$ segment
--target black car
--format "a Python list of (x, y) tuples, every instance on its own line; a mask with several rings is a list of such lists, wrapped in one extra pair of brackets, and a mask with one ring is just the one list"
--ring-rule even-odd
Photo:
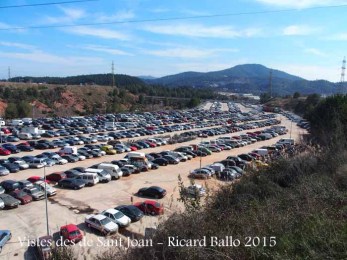
[(17, 181), (11, 180), (6, 180), (2, 182), (1, 181), (0, 185), (4, 188), (7, 193), (12, 192), (12, 191), (20, 189), (20, 185)]
[(16, 199), (13, 197), (7, 194), (0, 194), (0, 200), (2, 200), (4, 202), (5, 208), (14, 208), (18, 207), (19, 203), (20, 204), (22, 203), (17, 199)]
[(178, 164), (178, 162), (173, 156), (169, 155), (164, 155), (163, 158), (168, 161), (169, 164)]
[(28, 156), (21, 157), (23, 158), (21, 159), (28, 163), (32, 162), (35, 158), (36, 160), (36, 158), (37, 157), (33, 156), (28, 155)]
[(166, 194), (166, 190), (160, 187), (156, 186), (152, 186), (150, 187), (142, 188), (136, 193), (140, 196), (142, 196), (154, 198), (158, 199), (159, 198), (163, 198)]
[(84, 187), (86, 183), (82, 180), (71, 178), (66, 178), (64, 179), (63, 179), (58, 182), (58, 186), (62, 188), (68, 188), (73, 189), (75, 190), (80, 189)]
[(241, 168), (242, 169), (244, 169), (246, 165), (246, 162), (239, 157), (237, 156), (228, 156), (227, 159), (231, 159), (231, 160), (235, 161), (236, 165), (237, 166)]
[(135, 222), (140, 220), (144, 215), (144, 214), (141, 210), (136, 207), (132, 205), (122, 205), (117, 207), (114, 209), (118, 210), (131, 219), (132, 222)]
[[(23, 160), (22, 159), (21, 157), (8, 157), (8, 159), (9, 163), (12, 163), (19, 160)], [(4, 162), (7, 163), (8, 163), (8, 162)]]
[(21, 144), (15, 146), (21, 151), (26, 152), (28, 152), (33, 151), (34, 149), (33, 147), (25, 145), (19, 145)]
[(80, 171), (72, 169), (68, 170), (64, 172), (66, 176), (66, 178), (74, 178), (80, 175), (81, 173)]
[(6, 163), (2, 164), (2, 166), (8, 169), (11, 173), (15, 173), (20, 171), (20, 166), (18, 164), (12, 163)]
[(168, 160), (167, 160), (164, 158), (157, 158), (152, 161), (152, 162), (161, 166), (167, 166), (169, 164)]
[(252, 156), (248, 154), (242, 154), (238, 155), (239, 159), (240, 157), (241, 159), (249, 162), (254, 160), (256, 159)]
[(70, 155), (63, 155), (62, 158), (67, 160), (68, 162), (73, 163), (78, 161), (78, 157), (77, 157)]
[(35, 143), (37, 144), (33, 147), (36, 149), (44, 150), (45, 149), (49, 149), (50, 147), (48, 144), (44, 143)]
[(130, 176), (131, 175), (133, 171), (130, 169), (126, 167), (121, 167), (120, 170), (122, 171), (123, 175), (122, 174), (123, 177)]

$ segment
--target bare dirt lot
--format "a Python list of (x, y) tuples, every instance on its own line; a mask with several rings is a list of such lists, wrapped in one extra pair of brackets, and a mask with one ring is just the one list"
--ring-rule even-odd
[[(134, 195), (139, 188), (154, 185), (161, 186), (167, 190), (167, 196), (159, 201), (165, 205), (165, 214), (161, 217), (145, 216), (141, 221), (132, 224), (125, 230), (120, 230), (120, 234), (116, 235), (122, 237), (143, 234), (146, 227), (154, 227), (174, 211), (183, 210), (182, 205), (177, 201), (178, 195), (178, 175), (181, 175), (185, 185), (190, 183), (188, 176), (189, 172), (199, 167), (200, 157), (175, 165), (171, 165), (147, 172), (136, 174), (103, 184), (99, 184), (93, 187), (87, 187), (80, 190), (66, 190), (57, 188), (57, 195), (49, 200), (48, 205), (50, 233), (56, 233), (61, 226), (70, 223), (77, 224), (86, 233), (86, 239), (94, 242), (94, 246), (76, 245), (74, 247), (81, 257), (87, 254), (96, 254), (106, 248), (95, 246), (100, 236), (86, 228), (83, 223), (86, 215), (124, 204), (130, 204), (132, 195), (135, 202), (144, 200)], [(35, 259), (32, 255), (32, 249), (28, 249), (27, 242), (28, 238), (36, 238), (45, 234), (46, 230), (45, 211), (45, 201), (39, 201), (11, 210), (0, 211), (0, 229), (10, 229), (13, 235), (12, 239), (4, 248), (1, 254), (0, 259)], [(201, 159), (202, 165), (206, 165), (224, 159), (230, 155), (235, 155), (250, 151), (264, 145), (272, 145), (281, 138), (290, 137), (289, 131), (287, 135), (279, 136), (270, 140), (256, 143), (229, 151), (223, 151)], [(45, 170), (47, 174), (57, 171), (62, 171), (79, 166), (87, 167), (94, 164), (123, 158), (125, 154), (109, 155), (100, 158), (87, 160), (72, 164), (54, 166)], [(33, 175), (43, 176), (43, 169), (29, 169), (1, 178), (20, 180)], [(291, 130), (291, 137), (299, 140), (300, 136), (304, 131), (288, 120), (282, 117), (282, 124)], [(143, 150), (143, 152), (152, 152), (173, 149), (183, 144), (170, 145)], [(224, 183), (212, 179), (207, 181), (210, 187), (216, 187)], [(185, 144), (199, 143), (202, 139), (198, 139)], [(196, 182), (204, 185), (204, 181), (198, 179)], [(237, 135), (250, 130), (231, 134)], [(218, 137), (210, 137), (203, 140), (214, 139)], [(88, 255), (87, 259), (92, 258)]]

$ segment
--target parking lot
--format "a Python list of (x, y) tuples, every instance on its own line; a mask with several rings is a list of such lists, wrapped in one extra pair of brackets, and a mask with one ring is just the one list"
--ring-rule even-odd
[[(101, 184), (75, 191), (57, 188), (57, 195), (50, 198), (48, 203), (49, 221), (49, 227), (52, 233), (57, 232), (62, 225), (73, 223), (79, 226), (86, 234), (86, 238), (95, 241), (99, 236), (84, 226), (84, 219), (86, 215), (124, 204), (131, 204), (131, 198), (135, 202), (144, 200), (135, 195), (139, 188), (156, 185), (166, 189), (167, 196), (159, 200), (165, 206), (165, 214), (159, 217), (146, 216), (141, 220), (120, 231), (116, 236), (130, 236), (139, 234), (143, 235), (145, 227), (155, 227), (158, 223), (166, 218), (173, 212), (183, 210), (182, 204), (177, 201), (178, 195), (178, 175), (181, 175), (183, 181), (187, 186), (190, 182), (188, 176), (189, 172), (199, 167), (200, 163), (204, 165), (225, 159), (227, 156), (245, 153), (264, 145), (270, 145), (282, 138), (290, 136), (298, 140), (304, 130), (291, 123), (288, 119), (281, 117), (281, 124), (291, 130), (284, 136), (279, 136), (269, 140), (258, 142), (242, 147), (216, 153), (206, 157), (197, 157), (186, 162), (182, 162), (177, 165), (169, 165), (158, 169), (131, 175), (109, 183)], [(10, 229), (13, 235), (12, 240), (7, 244), (0, 255), (0, 259), (23, 259), (23, 255), (27, 259), (33, 259), (25, 241), (44, 235), (46, 231), (45, 210), (45, 204), (43, 200), (24, 205), (12, 210), (4, 210), (0, 212), (0, 229)], [(9, 179), (22, 180), (34, 175), (43, 177), (45, 169), (47, 174), (58, 171), (64, 171), (77, 166), (87, 167), (93, 164), (124, 158), (125, 154), (117, 154), (81, 161), (73, 164), (57, 165), (43, 169), (29, 169), (1, 177), (1, 180)], [(172, 150), (180, 145), (197, 144), (203, 140), (199, 138), (190, 142), (144, 149), (140, 152), (157, 152), (165, 150)], [(94, 254), (106, 249), (99, 247), (92, 247), (80, 245), (73, 248), (82, 255), (88, 252)], [(214, 179), (210, 179), (206, 181), (213, 190), (224, 183)], [(206, 185), (204, 180), (195, 180), (198, 184)], [(206, 137), (203, 141), (215, 139), (217, 137)], [(244, 130), (236, 134), (248, 133), (250, 130)], [(240, 106), (244, 112), (250, 109)], [(34, 150), (31, 154), (39, 153), (42, 151)], [(228, 109), (223, 103), (222, 109)], [(206, 104), (206, 108), (211, 107)]]

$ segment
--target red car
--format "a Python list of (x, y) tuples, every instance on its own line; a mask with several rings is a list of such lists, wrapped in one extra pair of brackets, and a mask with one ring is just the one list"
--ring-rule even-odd
[[(44, 181), (44, 178), (43, 178), (39, 176), (32, 176), (26, 179), (32, 183), (34, 183), (38, 181)], [(46, 178), (46, 183), (51, 183), (47, 180)]]
[(22, 205), (28, 204), (28, 203), (32, 202), (33, 198), (25, 192), (21, 190), (16, 190), (12, 192), (11, 191), (10, 195), (15, 198), (19, 200), (20, 201)]
[(46, 176), (46, 179), (53, 182), (57, 182), (65, 178), (66, 178), (66, 174), (63, 172), (56, 172), (52, 173)]
[(12, 153), (8, 150), (3, 148), (0, 148), (0, 155), (9, 155)]
[(76, 225), (72, 224), (67, 224), (69, 225), (62, 226), (60, 229), (60, 234), (63, 238), (65, 240), (72, 243), (77, 243), (83, 239), (83, 235), (81, 231)]
[(131, 151), (137, 151), (138, 149), (138, 148), (134, 146), (130, 146)]
[(27, 142), (22, 142), (17, 145), (29, 146), (31, 145)]
[(156, 147), (157, 145), (155, 143), (148, 141), (143, 141), (147, 144), (152, 148)]
[(1, 128), (1, 131), (5, 134), (9, 134), (12, 132), (7, 128)]
[(151, 200), (144, 200), (146, 201), (134, 203), (134, 205), (146, 214), (155, 215), (160, 215), (164, 214), (164, 209), (163, 205), (155, 201)]

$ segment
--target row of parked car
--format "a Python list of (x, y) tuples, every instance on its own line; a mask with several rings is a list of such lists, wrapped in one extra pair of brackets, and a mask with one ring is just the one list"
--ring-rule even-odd
[[(277, 149), (283, 149), (282, 141), (290, 142), (287, 139), (280, 139), (281, 142), (272, 146), (263, 146), (258, 149), (256, 149), (249, 153), (245, 154), (240, 154), (237, 156), (229, 156), (224, 160), (196, 169), (190, 173), (190, 177), (195, 178), (202, 178), (206, 179), (211, 177), (216, 173), (218, 178), (232, 180), (241, 177), (245, 168), (250, 162), (254, 162), (257, 167), (265, 167), (268, 165), (260, 160), (260, 159), (268, 155)], [(203, 142), (199, 145), (208, 149), (214, 148), (212, 150), (219, 152), (223, 150), (229, 150), (235, 147), (238, 147), (250, 144), (259, 141), (268, 139), (268, 138), (256, 138), (260, 136), (258, 135), (269, 134), (269, 140), (270, 139), (286, 133), (287, 129), (283, 126), (276, 126), (266, 129), (259, 133), (259, 131), (249, 132), (247, 134), (238, 136), (224, 137), (208, 142)], [(181, 147), (180, 150), (189, 149), (186, 147)]]

